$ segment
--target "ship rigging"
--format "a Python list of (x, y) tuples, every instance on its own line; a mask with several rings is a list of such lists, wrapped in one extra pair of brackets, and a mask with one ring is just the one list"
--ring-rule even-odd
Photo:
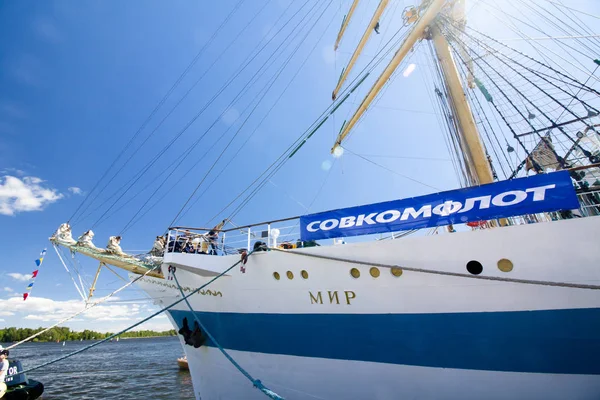
[[(599, 95), (600, 39), (583, 20), (592, 17), (556, 1), (505, 0), (509, 8), (484, 0), (468, 4), (461, 0), (425, 0), (392, 13), (389, 0), (381, 0), (374, 10), (356, 0), (349, 7), (333, 46), (339, 51), (360, 14), (370, 20), (333, 89), (332, 102), (280, 155), (207, 221), (204, 228), (176, 226), (240, 153), (309, 59), (305, 58), (281, 92), (273, 88), (333, 2), (306, 1), (257, 52), (251, 54), (191, 120), (141, 169), (101, 203), (100, 194), (127, 165), (130, 158), (115, 167), (139, 133), (140, 129), (71, 217), (51, 238), (54, 244), (128, 271), (163, 309), (180, 332), (192, 374), (206, 397), (254, 395), (245, 380), (234, 378), (225, 385), (220, 370), (230, 362), (267, 395), (269, 391), (239, 366), (245, 363), (287, 396), (340, 397), (369, 397), (361, 371), (367, 371), (385, 398), (426, 393), (448, 398), (512, 398), (526, 392), (533, 398), (558, 398), (568, 393), (591, 399), (600, 393), (599, 367), (583, 359), (584, 349), (599, 357), (597, 278), (595, 237), (600, 233), (600, 117)], [(384, 203), (325, 212), (318, 221), (315, 214), (229, 228), (229, 224), (290, 160), (296, 160), (328, 122), (339, 128), (331, 152), (339, 158), (354, 134), (403, 69), (407, 77), (415, 70), (415, 58), (432, 67), (423, 73), (461, 189), (402, 200), (416, 203), (388, 209)], [(176, 171), (215, 126), (213, 122), (177, 159), (152, 179), (152, 193), (142, 196), (148, 186), (124, 200), (129, 192), (247, 67), (253, 75), (215, 120), (223, 118), (242, 97), (254, 93), (237, 128), (198, 181), (149, 254), (129, 255), (120, 248), (121, 238), (171, 192), (164, 189)], [(140, 200), (141, 207), (128, 219), (118, 236), (111, 236), (106, 249), (95, 247), (91, 229), (75, 240), (70, 227), (96, 214), (92, 229), (109, 219), (117, 205)], [(534, 55), (496, 39), (466, 18), (478, 6), (534, 48)], [(315, 241), (336, 228), (360, 227), (366, 242), (321, 247)], [(231, 148), (266, 99), (275, 99), (236, 153)], [(375, 35), (385, 34), (389, 28), (393, 34), (359, 70), (361, 55)], [(279, 35), (279, 44), (255, 70), (253, 60)], [(402, 220), (416, 224), (399, 240), (393, 227)], [(392, 240), (372, 241), (368, 233), (390, 231)], [(547, 46), (541, 38), (552, 38), (549, 27), (561, 34)], [(409, 235), (427, 226), (427, 235)], [(351, 112), (340, 124), (340, 110)], [(462, 212), (482, 212), (455, 219)], [(205, 150), (209, 155), (222, 137)], [(395, 345), (381, 350), (382, 340)], [(248, 89), (263, 82), (257, 93)]]

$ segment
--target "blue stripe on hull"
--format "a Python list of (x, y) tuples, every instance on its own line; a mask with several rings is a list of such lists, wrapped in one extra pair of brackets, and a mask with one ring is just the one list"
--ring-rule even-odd
[[(600, 309), (583, 309), (530, 311), (428, 314), (303, 314), (195, 313), (224, 348), (243, 351), (311, 357), (377, 362), (432, 367), (519, 372), (577, 374), (600, 374)], [(172, 310), (171, 315), (180, 327), (185, 316), (190, 326), (193, 330), (194, 320), (191, 312)]]

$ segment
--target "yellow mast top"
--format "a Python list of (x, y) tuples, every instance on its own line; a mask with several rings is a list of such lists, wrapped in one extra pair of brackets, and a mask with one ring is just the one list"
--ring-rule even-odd
[(356, 7), (358, 4), (359, 0), (353, 0), (353, 2), (347, 15), (345, 16), (343, 21), (334, 46), (334, 50), (338, 50), (337, 49), (341, 40), (346, 29), (349, 24)]
[[(447, 91), (451, 108), (458, 122), (458, 129), (461, 141), (465, 144), (466, 158), (477, 184), (491, 183), (493, 179), (492, 171), (474, 120), (472, 112), (467, 101), (459, 73), (449, 48), (448, 43), (436, 25), (436, 19), (441, 12), (445, 12), (447, 17), (464, 21), (464, 0), (423, 0), (418, 9), (420, 14), (410, 31), (392, 59), (370, 89), (356, 111), (341, 130), (331, 151), (333, 153), (354, 127), (360, 119), (403, 60), (416, 43), (424, 38), (433, 40), (444, 81)], [(369, 27), (350, 60), (349, 67), (353, 65), (366, 42), (365, 37), (372, 27), (374, 16)], [(334, 92), (334, 98), (348, 73), (347, 67)], [(471, 88), (471, 74), (469, 74), (468, 83)]]
[[(348, 64), (343, 70), (340, 78), (332, 94), (332, 99), (335, 100), (340, 90), (367, 42), (371, 35), (371, 34), (378, 22), (389, 1), (390, 0), (381, 0), (376, 10), (375, 11), (369, 24), (363, 35)], [(355, 5), (353, 2), (353, 8)], [(344, 25), (342, 28), (345, 29)]]

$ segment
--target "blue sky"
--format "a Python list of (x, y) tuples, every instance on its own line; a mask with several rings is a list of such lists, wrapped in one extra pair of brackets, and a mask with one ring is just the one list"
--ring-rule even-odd
[[(167, 196), (124, 234), (123, 249), (146, 250), (165, 229), (247, 115), (245, 108), (253, 105), (274, 72), (309, 29), (308, 24), (284, 43), (283, 38), (314, 4), (310, 22), (318, 21), (285, 69), (201, 189), (201, 193), (230, 158), (231, 164), (179, 223), (202, 226), (266, 168), (286, 148), (331, 104), (331, 92), (377, 2), (363, 0), (337, 54), (331, 48), (349, 1), (315, 2), (280, 0), (246, 0), (210, 41), (217, 28), (239, 1), (227, 0), (216, 2), (97, 2), (2, 2), (0, 10), (0, 88), (0, 187), (12, 195), (0, 199), (0, 300), (10, 307), (0, 307), (0, 326), (40, 326), (80, 309), (81, 303), (69, 277), (47, 240), (59, 224), (66, 221), (198, 52), (207, 44), (199, 59), (148, 124), (124, 156), (131, 159), (106, 188), (84, 214), (73, 223), (74, 237), (93, 227), (97, 246), (104, 246), (109, 236), (120, 232), (176, 161), (202, 134), (206, 135), (156, 196)], [(351, 114), (373, 80), (368, 80), (234, 219), (237, 225), (316, 211), (418, 195), (459, 186), (428, 94), (423, 88), (427, 59), (416, 51), (407, 62), (418, 66), (407, 79), (400, 74), (348, 140), (347, 148), (378, 162), (394, 173), (347, 153), (337, 160), (328, 154), (343, 120)], [(75, 329), (116, 329), (154, 309), (150, 302), (136, 302), (144, 295), (138, 290), (129, 290), (119, 297), (124, 302), (103, 306), (93, 315), (68, 324)], [(91, 213), (147, 164), (203, 107), (252, 52), (257, 45), (272, 40), (263, 52), (195, 121), (99, 224), (99, 219), (112, 200)], [(374, 35), (355, 71), (359, 71), (390, 35), (404, 5), (401, 0), (382, 22), (382, 35)], [(229, 103), (282, 41), (264, 76), (227, 111)], [(30, 298), (25, 303), (20, 298), (41, 248), (49, 249)], [(97, 297), (120, 287), (120, 279), (106, 271), (101, 274)], [(204, 77), (160, 128), (159, 123), (203, 73)], [(92, 276), (97, 265), (81, 259), (84, 275)], [(599, 6), (582, 0), (576, 6), (597, 13)], [(282, 14), (284, 20), (302, 10), (286, 27), (275, 23)], [(169, 328), (164, 317), (148, 327)], [(290, 87), (279, 101), (275, 101), (290, 80)], [(209, 65), (232, 43), (213, 68)], [(152, 137), (139, 149), (141, 142), (154, 130)], [(238, 156), (232, 154), (248, 139)], [(182, 178), (168, 195), (166, 189)], [(291, 79), (304, 60), (305, 64), (295, 78)], [(251, 134), (274, 104), (264, 122)], [(243, 29), (256, 13), (253, 23)]]

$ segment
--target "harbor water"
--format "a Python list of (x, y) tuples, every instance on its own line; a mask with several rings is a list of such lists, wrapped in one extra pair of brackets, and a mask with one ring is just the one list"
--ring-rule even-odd
[[(184, 399), (188, 400), (195, 399), (190, 375), (188, 371), (180, 371), (176, 360), (184, 354), (177, 337), (157, 338), (125, 339), (101, 344), (93, 348), (67, 359), (29, 373), (28, 377), (42, 382), (45, 387), (43, 400), (79, 399), (118, 399), (122, 400), (145, 399)], [(67, 341), (63, 347), (63, 343), (26, 343), (10, 351), (11, 358), (19, 359), (26, 369), (54, 359), (89, 345), (92, 341)]]

